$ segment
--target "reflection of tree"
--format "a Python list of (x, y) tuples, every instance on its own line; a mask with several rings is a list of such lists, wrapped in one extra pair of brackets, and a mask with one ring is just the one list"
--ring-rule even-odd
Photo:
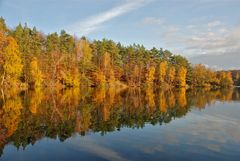
[(233, 93), (233, 89), (232, 89), (225, 88), (221, 89), (221, 94), (219, 96), (220, 100), (223, 101), (231, 101), (232, 99)]
[(133, 88), (128, 90), (128, 94), (126, 98), (126, 101), (131, 100), (132, 100), (132, 107), (134, 108), (138, 108), (142, 106), (141, 89), (139, 88)]
[(166, 94), (168, 94), (167, 97), (168, 107), (172, 108), (176, 105), (176, 101), (175, 96), (173, 92), (174, 91), (170, 91)]
[[(159, 90), (154, 91), (150, 86), (144, 91), (139, 88), (133, 88), (124, 91), (111, 87), (109, 88), (103, 88), (95, 89), (93, 93), (81, 90), (81, 95), (79, 89), (75, 89), (58, 91), (29, 91), (21, 94), (25, 97), (18, 97), (16, 92), (9, 92), (5, 94), (4, 99), (0, 100), (0, 115), (2, 119), (0, 121), (0, 149), (2, 150), (8, 142), (12, 142), (17, 147), (25, 147), (30, 144), (34, 144), (39, 139), (43, 137), (58, 138), (63, 141), (75, 133), (83, 135), (90, 131), (105, 134), (112, 131), (119, 130), (123, 127), (138, 128), (143, 128), (145, 123), (158, 124), (169, 123), (177, 117), (179, 118), (187, 114), (190, 108), (195, 108), (203, 109), (208, 104), (213, 104), (217, 100), (222, 101), (239, 100), (239, 90), (227, 89), (217, 90), (203, 89), (199, 89), (192, 91), (188, 91), (181, 89), (169, 91)], [(22, 109), (22, 101), (24, 105)]]
[(177, 96), (176, 94), (178, 105), (183, 108), (184, 107), (187, 105), (186, 94), (186, 89), (184, 88), (180, 88), (177, 92)]
[(105, 88), (101, 87), (103, 88), (97, 88), (94, 93), (93, 95), (94, 101), (96, 101), (98, 103), (102, 103), (104, 100), (106, 96), (106, 94), (105, 96), (106, 92)]
[(76, 123), (75, 128), (76, 132), (81, 133), (83, 133), (89, 129), (91, 124), (91, 116), (92, 118), (91, 111), (92, 109), (90, 105), (86, 105), (80, 109), (77, 113), (76, 119)]
[(20, 119), (22, 104), (21, 105), (21, 100), (20, 98), (16, 96), (17, 97), (13, 98), (6, 100), (6, 101), (3, 106), (3, 109), (2, 122), (4, 126), (7, 130), (6, 136), (7, 134), (8, 138), (10, 136), (17, 130)]
[(235, 100), (240, 100), (240, 90), (239, 89), (235, 91), (237, 92), (234, 92), (235, 96)]
[(160, 90), (159, 95), (159, 107), (160, 111), (164, 113), (167, 112), (167, 104), (165, 94), (162, 90)]
[(149, 109), (152, 113), (155, 107), (155, 97), (154, 92), (152, 87), (151, 86), (147, 88), (146, 91), (146, 98), (147, 104), (149, 108)]
[(32, 92), (32, 95), (30, 97), (30, 103), (29, 110), (30, 110), (32, 114), (37, 114), (38, 107), (41, 102), (43, 98), (43, 94), (41, 90), (42, 89), (38, 89), (34, 92)]

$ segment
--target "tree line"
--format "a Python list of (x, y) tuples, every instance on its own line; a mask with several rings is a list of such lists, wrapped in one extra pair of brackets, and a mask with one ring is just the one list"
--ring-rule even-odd
[(36, 29), (36, 27), (31, 28), (26, 25), (20, 24), (13, 29), (8, 28), (3, 18), (0, 18), (0, 86), (6, 88), (17, 87), (38, 88), (46, 86), (66, 88), (64, 87), (79, 87), (80, 85), (105, 87), (114, 86), (126, 87), (124, 86), (173, 87), (228, 87), (239, 81), (239, 77), (233, 76), (231, 71), (214, 71), (202, 65), (192, 65), (187, 59), (180, 55), (175, 55), (168, 50), (158, 49), (154, 47), (151, 49), (147, 49), (142, 45), (136, 44), (125, 46), (108, 39), (89, 41), (86, 37), (78, 38), (74, 37), (62, 30), (59, 35), (57, 32), (46, 35)]

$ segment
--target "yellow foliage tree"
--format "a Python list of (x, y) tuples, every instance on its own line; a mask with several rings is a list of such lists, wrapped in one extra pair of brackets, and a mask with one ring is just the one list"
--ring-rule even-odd
[(172, 66), (168, 68), (167, 76), (165, 77), (167, 77), (167, 81), (169, 85), (173, 85), (174, 83), (174, 81), (176, 73), (175, 67)]
[(34, 57), (31, 62), (30, 65), (30, 69), (31, 81), (34, 85), (34, 87), (39, 88), (37, 87), (41, 87), (43, 80), (43, 75), (39, 67), (38, 63), (37, 58)]
[(6, 40), (6, 47), (3, 48), (3, 52), (1, 53), (3, 58), (2, 64), (3, 68), (2, 80), (1, 84), (3, 85), (3, 84), (7, 85), (14, 86), (18, 84), (18, 79), (20, 76), (22, 72), (23, 65), (22, 63), (21, 54), (19, 50), (19, 47), (17, 43), (13, 38), (9, 36)]
[(155, 78), (155, 68), (156, 67), (152, 66), (148, 68), (146, 75), (146, 81), (147, 85), (152, 86)]
[(186, 78), (187, 72), (186, 68), (181, 66), (178, 71), (177, 73), (176, 80), (178, 86), (181, 87), (185, 87), (186, 85)]
[(76, 46), (77, 58), (77, 62), (79, 63), (80, 67), (79, 69), (81, 73), (81, 83), (85, 85), (90, 86), (92, 83), (90, 79), (88, 78), (89, 74), (89, 72), (93, 67), (92, 60), (93, 56), (91, 46), (90, 48), (90, 43), (86, 40), (85, 39), (81, 39), (77, 44)]
[(113, 69), (110, 69), (110, 73), (109, 80), (108, 81), (110, 85), (113, 85), (115, 82), (115, 74)]
[(159, 67), (158, 76), (158, 80), (160, 84), (163, 84), (165, 80), (167, 69), (168, 64), (167, 61), (162, 61), (161, 63), (160, 61)]
[(109, 53), (105, 52), (102, 56), (101, 68), (105, 76), (107, 76), (109, 74), (109, 70), (111, 65), (110, 63), (111, 61), (111, 57)]
[(227, 79), (231, 87), (233, 84), (232, 73), (229, 71), (227, 73)]
[[(113, 85), (115, 82), (115, 74), (114, 70), (111, 65), (111, 57), (109, 53), (107, 52), (106, 52), (102, 55), (101, 60), (101, 72), (98, 74), (101, 75), (103, 74), (105, 76), (105, 80), (107, 80), (107, 82), (111, 85)], [(105, 84), (104, 80), (103, 83)]]
[(82, 61), (83, 66), (88, 66), (91, 61), (93, 56), (92, 54), (92, 50), (90, 46), (90, 44), (87, 40), (81, 39), (77, 44), (76, 48), (77, 52), (77, 59)]
[(236, 73), (236, 78), (235, 78), (238, 82), (239, 78), (239, 73)]
[(222, 73), (221, 71), (219, 75), (220, 85), (224, 87), (228, 87), (233, 85), (232, 75), (231, 72), (226, 72), (222, 71)]
[(79, 87), (80, 85), (80, 75), (78, 69), (73, 67), (74, 68), (68, 69), (65, 73), (61, 74), (63, 75), (64, 83), (67, 87)]

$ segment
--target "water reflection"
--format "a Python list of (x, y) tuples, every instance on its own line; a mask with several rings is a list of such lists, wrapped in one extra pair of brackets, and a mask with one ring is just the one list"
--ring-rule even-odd
[[(142, 128), (149, 123), (153, 125), (158, 124), (166, 124), (177, 118), (184, 116), (192, 109), (203, 109), (208, 105), (212, 105), (218, 102), (240, 101), (240, 90), (236, 89), (229, 89), (215, 90), (205, 89), (190, 91), (186, 91), (186, 89), (182, 89), (166, 91), (160, 90), (154, 91), (151, 87), (144, 90), (138, 88), (123, 90), (111, 88), (107, 89), (103, 88), (95, 89), (81, 89), (76, 88), (61, 91), (51, 90), (46, 91), (42, 90), (20, 92), (14, 91), (2, 91), (2, 96), (0, 102), (0, 154), (3, 151), (5, 146), (9, 143), (13, 144), (16, 148), (26, 147), (30, 144), (34, 144), (38, 140), (45, 137), (56, 139), (63, 141), (75, 134), (79, 134), (83, 136), (90, 132), (99, 132), (103, 135), (109, 132), (119, 130), (124, 127), (137, 128)], [(217, 146), (209, 143), (208, 148), (214, 150), (218, 150)], [(206, 130), (204, 126), (199, 129), (193, 127), (189, 128), (193, 131)], [(153, 150), (145, 149), (148, 153)], [(160, 150), (163, 147), (159, 145)], [(215, 136), (207, 136), (211, 138)]]

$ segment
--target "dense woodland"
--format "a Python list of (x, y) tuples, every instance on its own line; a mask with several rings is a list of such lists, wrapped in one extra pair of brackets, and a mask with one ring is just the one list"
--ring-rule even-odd
[(29, 28), (27, 24), (23, 25), (20, 24), (13, 29), (8, 28), (3, 18), (0, 18), (0, 86), (4, 88), (18, 87), (33, 88), (38, 88), (46, 86), (65, 88), (68, 87), (77, 87), (81, 85), (94, 87), (98, 86), (103, 87), (116, 86), (125, 87), (129, 86), (165, 87), (228, 87), (234, 84), (239, 84), (239, 72), (234, 72), (234, 76), (231, 71), (219, 71), (217, 72), (207, 68), (203, 65), (191, 65), (188, 60), (180, 55), (173, 55), (170, 51), (161, 49), (153, 48), (150, 51), (143, 46), (135, 44), (126, 46), (108, 39), (90, 41), (83, 37), (79, 39), (70, 35), (63, 30), (59, 33), (53, 33), (46, 35), (34, 28)]

